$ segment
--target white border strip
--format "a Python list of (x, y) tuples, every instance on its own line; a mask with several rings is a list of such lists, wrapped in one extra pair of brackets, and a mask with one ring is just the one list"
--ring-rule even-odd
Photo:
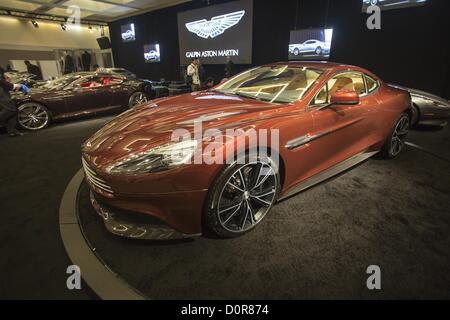
[(80, 186), (84, 178), (84, 173), (81, 168), (71, 180), (64, 193), (60, 204), (59, 213), (60, 234), (66, 251), (71, 261), (76, 265), (80, 267), (82, 278), (88, 285), (101, 299), (108, 300), (143, 300), (147, 299), (146, 297), (133, 288), (101, 262), (91, 249), (83, 235), (77, 216), (77, 197)]

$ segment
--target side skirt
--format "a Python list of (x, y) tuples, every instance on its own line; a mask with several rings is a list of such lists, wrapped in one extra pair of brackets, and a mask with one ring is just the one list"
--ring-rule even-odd
[(301, 182), (297, 185), (280, 198), (277, 200), (279, 201), (283, 200), (295, 194), (305, 190), (338, 174), (360, 163), (378, 153), (380, 151), (363, 151), (323, 171), (312, 176)]
[(64, 113), (54, 117), (51, 119), (58, 120), (73, 119), (77, 118), (81, 118), (85, 116), (90, 116), (98, 114), (105, 114), (110, 112), (112, 113), (117, 111), (121, 109), (126, 110), (125, 106), (118, 105), (116, 106), (109, 106), (101, 108), (96, 109), (92, 109), (74, 112), (68, 113)]

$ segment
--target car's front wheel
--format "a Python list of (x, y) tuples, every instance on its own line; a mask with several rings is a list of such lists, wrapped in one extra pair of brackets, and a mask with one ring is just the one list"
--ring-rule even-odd
[(405, 145), (406, 141), (406, 137), (409, 131), (410, 123), (410, 119), (407, 113), (402, 113), (395, 125), (391, 133), (386, 140), (381, 150), (381, 156), (384, 158), (391, 159), (397, 156), (403, 149)]
[(149, 100), (147, 94), (143, 92), (139, 91), (137, 91), (132, 94), (129, 99), (129, 106), (130, 108), (135, 106), (146, 102)]
[(319, 55), (322, 53), (322, 49), (320, 46), (316, 48), (315, 52), (318, 56)]
[(50, 114), (47, 108), (43, 105), (39, 103), (35, 102), (27, 102), (18, 106), (17, 119), (19, 127), (26, 130), (34, 131), (42, 129), (46, 127), (50, 124)]
[(219, 175), (209, 193), (205, 209), (205, 221), (209, 230), (220, 237), (234, 237), (239, 236), (252, 229), (261, 222), (270, 210), (276, 201), (280, 183), (279, 174), (276, 164), (269, 158), (263, 158), (258, 156), (255, 160), (249, 161), (244, 164), (240, 164), (234, 163), (227, 166)]
[(296, 56), (300, 54), (298, 53), (300, 53), (298, 48), (296, 48), (293, 50), (293, 54)]

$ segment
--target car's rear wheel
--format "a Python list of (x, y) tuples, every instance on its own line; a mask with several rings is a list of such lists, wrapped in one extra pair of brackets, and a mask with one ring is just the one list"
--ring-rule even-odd
[(137, 91), (132, 94), (129, 99), (129, 106), (130, 108), (137, 105), (147, 102), (149, 100), (147, 94), (143, 92), (139, 91)]
[(407, 113), (402, 113), (395, 125), (391, 133), (387, 139), (381, 150), (381, 156), (384, 158), (391, 159), (397, 156), (403, 149), (405, 145), (407, 135), (409, 131), (410, 123), (410, 119)]
[(263, 158), (258, 156), (257, 159), (241, 164), (234, 163), (227, 166), (219, 175), (209, 193), (205, 209), (205, 221), (209, 230), (220, 237), (234, 237), (239, 236), (252, 229), (261, 222), (270, 210), (276, 201), (280, 183), (278, 170), (276, 164), (269, 158)]
[(18, 110), (17, 117), (19, 127), (26, 130), (34, 131), (42, 129), (46, 127), (50, 124), (50, 114), (47, 108), (43, 105), (39, 103), (35, 102), (28, 102), (18, 106)]

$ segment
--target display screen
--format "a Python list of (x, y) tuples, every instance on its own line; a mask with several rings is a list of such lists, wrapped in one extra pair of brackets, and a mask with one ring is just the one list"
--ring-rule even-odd
[(363, 6), (362, 8), (363, 12), (366, 12), (368, 7), (372, 5), (377, 5), (382, 10), (396, 9), (409, 7), (423, 5), (425, 4), (426, 0), (363, 0)]
[(134, 24), (132, 23), (130, 24), (122, 25), (121, 28), (121, 33), (122, 41), (125, 42), (135, 41), (135, 31)]
[(146, 63), (153, 63), (160, 62), (160, 48), (159, 44), (147, 44), (149, 45), (144, 45), (144, 58)]
[(304, 29), (302, 30), (292, 30), (290, 34), (289, 48), (289, 60), (324, 60), (329, 59), (332, 41), (333, 29)]
[(189, 64), (192, 58), (199, 58), (203, 64), (225, 64), (229, 55), (233, 63), (242, 64), (250, 64), (252, 60), (252, 36), (253, 14), (253, 0), (242, 0), (178, 13), (178, 25), (180, 56), (181, 64)]

